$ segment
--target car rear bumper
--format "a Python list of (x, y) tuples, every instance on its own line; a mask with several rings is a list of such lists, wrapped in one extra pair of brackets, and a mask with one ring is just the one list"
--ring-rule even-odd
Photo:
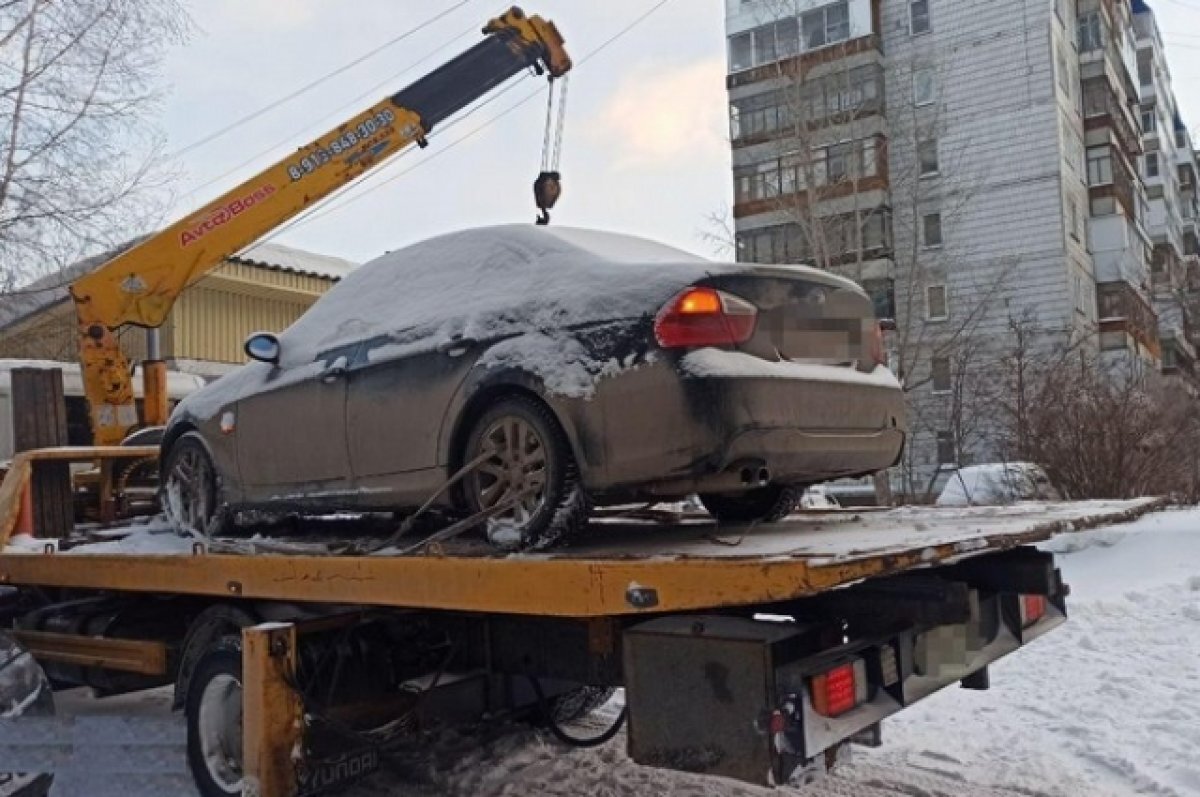
[(732, 492), (746, 487), (729, 476), (748, 470), (753, 475), (765, 468), (772, 483), (806, 484), (882, 470), (897, 462), (907, 434), (902, 389), (886, 369), (867, 374), (841, 367), (775, 368), (734, 360), (742, 369), (697, 374), (682, 362), (660, 363), (622, 375), (609, 383), (613, 388), (604, 398), (604, 461), (591, 486), (599, 491), (636, 487), (652, 495), (679, 495), (695, 491)]

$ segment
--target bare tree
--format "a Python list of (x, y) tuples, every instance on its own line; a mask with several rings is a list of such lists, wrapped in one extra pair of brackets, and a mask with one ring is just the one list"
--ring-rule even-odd
[(156, 217), (168, 172), (163, 166), (162, 139), (148, 120), (156, 107), (160, 63), (167, 47), (185, 38), (190, 22), (180, 0), (0, 0), (0, 282), (1, 289), (128, 238)]

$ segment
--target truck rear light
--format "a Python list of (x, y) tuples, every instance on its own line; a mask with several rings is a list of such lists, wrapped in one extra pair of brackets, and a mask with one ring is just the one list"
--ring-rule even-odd
[(1047, 608), (1047, 600), (1045, 596), (1037, 595), (1020, 595), (1020, 601), (1021, 619), (1022, 627), (1028, 627), (1034, 625), (1045, 616)]
[(758, 309), (748, 301), (724, 292), (704, 287), (691, 287), (674, 297), (659, 313), (655, 322), (655, 334), (658, 344), (664, 348), (675, 348), (737, 345), (745, 342), (753, 336), (757, 321)]
[(865, 660), (859, 659), (812, 677), (811, 682), (811, 692), (813, 708), (818, 714), (831, 718), (840, 716), (867, 701), (867, 681)]

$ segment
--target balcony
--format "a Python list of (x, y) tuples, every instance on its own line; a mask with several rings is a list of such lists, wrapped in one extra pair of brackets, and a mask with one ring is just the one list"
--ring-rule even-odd
[(1125, 333), (1134, 339), (1157, 358), (1162, 358), (1157, 317), (1152, 308), (1130, 284), (1123, 282), (1110, 282), (1097, 284), (1097, 296), (1102, 338), (1117, 333)]
[(1139, 134), (1127, 108), (1123, 107), (1107, 77), (1088, 78), (1083, 84), (1085, 123), (1086, 130), (1111, 129), (1120, 146), (1131, 159), (1142, 154), (1143, 150)]

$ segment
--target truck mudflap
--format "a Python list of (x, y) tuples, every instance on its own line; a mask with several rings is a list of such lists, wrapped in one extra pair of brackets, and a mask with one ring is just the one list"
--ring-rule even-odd
[(801, 768), (811, 768), (848, 741), (879, 740), (880, 722), (939, 690), (956, 683), (975, 689), (987, 688), (989, 665), (1066, 621), (1065, 588), (1049, 554), (1021, 549), (990, 558), (989, 565), (941, 569), (920, 577), (870, 582), (832, 595), (816, 604), (780, 607), (781, 615), (746, 617), (720, 615), (663, 617), (630, 628), (624, 636), (624, 662), (629, 714), (629, 753), (640, 764), (729, 777), (759, 785), (783, 785)]

